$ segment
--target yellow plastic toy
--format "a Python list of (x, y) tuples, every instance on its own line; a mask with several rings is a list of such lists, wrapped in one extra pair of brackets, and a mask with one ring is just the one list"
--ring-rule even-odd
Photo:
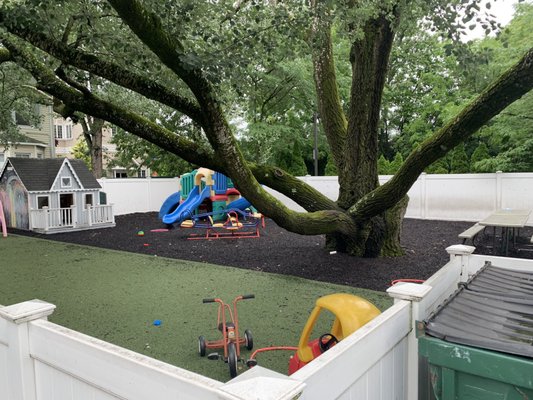
[[(290, 360), (289, 367), (289, 375), (327, 350), (336, 343), (351, 334), (374, 318), (380, 314), (380, 310), (368, 301), (358, 296), (350, 294), (340, 293), (325, 296), (318, 299), (314, 308), (302, 332), (299, 342), (297, 351), (294, 357)], [(324, 310), (328, 310), (336, 317), (329, 333), (325, 333), (318, 339), (310, 341), (310, 335), (320, 314)]]
[[(380, 310), (367, 300), (352, 294), (339, 293), (324, 296), (318, 299), (315, 306), (310, 315), (303, 330), (297, 347), (293, 346), (274, 346), (257, 349), (245, 363), (250, 367), (257, 365), (256, 355), (260, 353), (280, 350), (295, 351), (295, 354), (290, 358), (288, 371), (290, 375), (320, 355), (341, 340), (347, 337), (380, 314)], [(319, 316), (324, 309), (330, 312), (335, 316), (333, 324), (329, 332), (325, 333), (318, 338), (310, 341), (310, 336), (314, 328)]]

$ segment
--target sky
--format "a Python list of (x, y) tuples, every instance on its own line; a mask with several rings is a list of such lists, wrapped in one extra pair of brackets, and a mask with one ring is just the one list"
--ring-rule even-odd
[[(499, 23), (503, 26), (507, 25), (513, 17), (514, 11), (514, 5), (519, 2), (516, 0), (493, 0), (491, 9), (490, 13), (496, 16)], [(483, 28), (480, 25), (471, 31), (468, 31), (466, 37), (466, 41), (479, 38), (483, 38), (485, 35)], [(528, 0), (529, 3), (532, 0)]]

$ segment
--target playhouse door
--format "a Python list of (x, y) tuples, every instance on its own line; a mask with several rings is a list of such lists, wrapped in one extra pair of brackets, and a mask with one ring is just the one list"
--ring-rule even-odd
[(67, 193), (65, 194), (60, 194), (61, 222), (62, 225), (73, 225), (73, 221), (72, 210), (71, 206), (74, 205), (74, 197), (72, 193)]

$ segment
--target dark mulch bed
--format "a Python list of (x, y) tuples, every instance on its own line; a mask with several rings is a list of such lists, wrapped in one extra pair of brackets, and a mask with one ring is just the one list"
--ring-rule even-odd
[[(394, 279), (403, 278), (426, 279), (446, 263), (450, 259), (445, 250), (447, 246), (460, 243), (457, 235), (470, 226), (473, 222), (457, 222), (405, 219), (403, 223), (402, 242), (406, 255), (395, 258), (357, 258), (342, 254), (332, 254), (324, 248), (324, 236), (303, 236), (291, 233), (279, 227), (269, 219), (259, 239), (221, 240), (187, 240), (188, 235), (199, 230), (177, 228), (167, 232), (149, 232), (164, 226), (154, 212), (130, 214), (116, 217), (116, 227), (103, 229), (48, 235), (42, 235), (21, 231), (12, 232), (54, 240), (171, 258), (191, 260), (267, 272), (298, 276), (310, 279), (382, 291), (386, 289)], [(490, 237), (481, 237), (475, 253), (492, 254)], [(518, 251), (511, 249), (509, 257), (533, 258), (533, 251)], [(530, 238), (533, 233), (533, 227), (523, 229), (521, 236)], [(146, 233), (142, 237), (137, 235), (139, 229)]]

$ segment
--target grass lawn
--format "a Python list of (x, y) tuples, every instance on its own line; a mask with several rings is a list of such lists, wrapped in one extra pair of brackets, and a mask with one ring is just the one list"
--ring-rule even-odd
[[(58, 309), (49, 317), (50, 321), (192, 371), (223, 381), (229, 380), (228, 367), (221, 361), (213, 361), (197, 356), (197, 337), (203, 334), (208, 340), (219, 339), (220, 333), (215, 329), (217, 312), (216, 304), (202, 304), (202, 298), (219, 297), (228, 302), (238, 295), (253, 293), (257, 298), (240, 302), (239, 321), (242, 329), (250, 328), (254, 337), (254, 348), (276, 345), (296, 345), (302, 328), (317, 298), (324, 295), (337, 292), (353, 293), (364, 297), (383, 310), (393, 303), (385, 293), (290, 277), (193, 262), (100, 249), (19, 236), (11, 235), (6, 239), (0, 238), (0, 304), (8, 305), (36, 298), (55, 304)], [(289, 352), (276, 352), (257, 356), (259, 364), (286, 374)], [(246, 360), (250, 353), (244, 348), (241, 356)], [(322, 333), (327, 331), (327, 321), (322, 321)], [(152, 324), (157, 318), (163, 322), (159, 327)]]

